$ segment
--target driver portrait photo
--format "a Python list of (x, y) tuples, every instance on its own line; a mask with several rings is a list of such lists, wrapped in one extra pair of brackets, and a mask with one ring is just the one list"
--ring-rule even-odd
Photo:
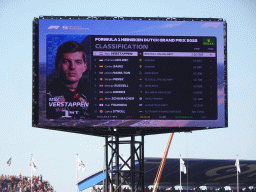
[(47, 119), (69, 118), (72, 119), (88, 118), (89, 116), (88, 110), (89, 104), (88, 98), (89, 88), (88, 86), (82, 77), (84, 73), (87, 69), (87, 64), (86, 53), (84, 49), (80, 44), (75, 41), (67, 41), (58, 47), (56, 55), (55, 66), (55, 71), (57, 76), (51, 80), (48, 84), (47, 88), (46, 105), (46, 113)]

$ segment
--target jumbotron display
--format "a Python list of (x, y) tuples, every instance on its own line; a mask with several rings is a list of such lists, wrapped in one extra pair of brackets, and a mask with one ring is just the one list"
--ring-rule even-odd
[(34, 19), (33, 37), (33, 126), (37, 127), (90, 134), (102, 136), (115, 134), (127, 136), (132, 134), (141, 135), (181, 131), (188, 131), (212, 128), (227, 127), (227, 73), (226, 50), (226, 23), (222, 19), (132, 18), (115, 17), (111, 18), (89, 17), (40, 17)]

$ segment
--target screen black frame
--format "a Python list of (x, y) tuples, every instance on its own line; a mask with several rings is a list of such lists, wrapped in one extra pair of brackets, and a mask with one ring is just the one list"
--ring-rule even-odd
[(62, 131), (84, 134), (99, 136), (114, 136), (116, 135), (126, 137), (124, 136), (139, 135), (148, 135), (165, 133), (176, 132), (190, 132), (195, 130), (199, 130), (219, 128), (224, 128), (222, 127), (98, 127), (72, 126), (40, 126), (39, 123), (39, 19), (67, 19), (96, 20), (139, 20), (162, 21), (210, 21), (214, 22), (219, 21), (223, 22), (224, 30), (223, 35), (224, 33), (224, 81), (225, 111), (225, 127), (228, 127), (228, 94), (227, 61), (227, 23), (225, 19), (219, 18), (203, 18), (167, 17), (117, 17), (107, 16), (103, 17), (99, 16), (40, 16), (37, 18), (35, 17), (32, 24), (33, 28), (32, 35), (32, 54), (33, 52), (32, 61), (33, 65), (32, 84), (32, 126), (35, 127), (48, 129)]

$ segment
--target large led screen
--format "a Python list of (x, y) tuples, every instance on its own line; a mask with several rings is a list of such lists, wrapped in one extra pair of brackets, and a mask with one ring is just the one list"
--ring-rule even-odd
[(72, 128), (82, 130), (90, 129), (107, 128), (151, 129), (151, 133), (155, 133), (152, 128), (171, 131), (185, 131), (208, 128), (227, 127), (227, 91), (225, 23), (222, 19), (163, 19), (159, 20), (149, 19), (123, 19), (115, 17), (107, 20), (89, 18), (54, 18), (41, 17), (34, 22), (34, 55), (33, 126), (59, 129), (65, 131), (73, 131)]

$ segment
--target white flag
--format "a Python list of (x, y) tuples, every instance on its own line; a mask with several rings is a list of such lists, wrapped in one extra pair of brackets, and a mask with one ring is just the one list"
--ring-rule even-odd
[(31, 165), (34, 172), (38, 169), (37, 168), (36, 164), (33, 158), (31, 157), (30, 163), (30, 167)]
[(186, 168), (185, 163), (182, 159), (181, 157), (180, 159), (180, 170), (182, 173), (183, 171), (185, 175), (186, 173)]
[(78, 166), (78, 170), (82, 170), (82, 172), (85, 171), (85, 166), (81, 159), (77, 156)]
[(237, 157), (235, 165), (237, 168), (237, 172), (241, 173), (239, 172), (241, 172), (239, 163), (239, 159)]

